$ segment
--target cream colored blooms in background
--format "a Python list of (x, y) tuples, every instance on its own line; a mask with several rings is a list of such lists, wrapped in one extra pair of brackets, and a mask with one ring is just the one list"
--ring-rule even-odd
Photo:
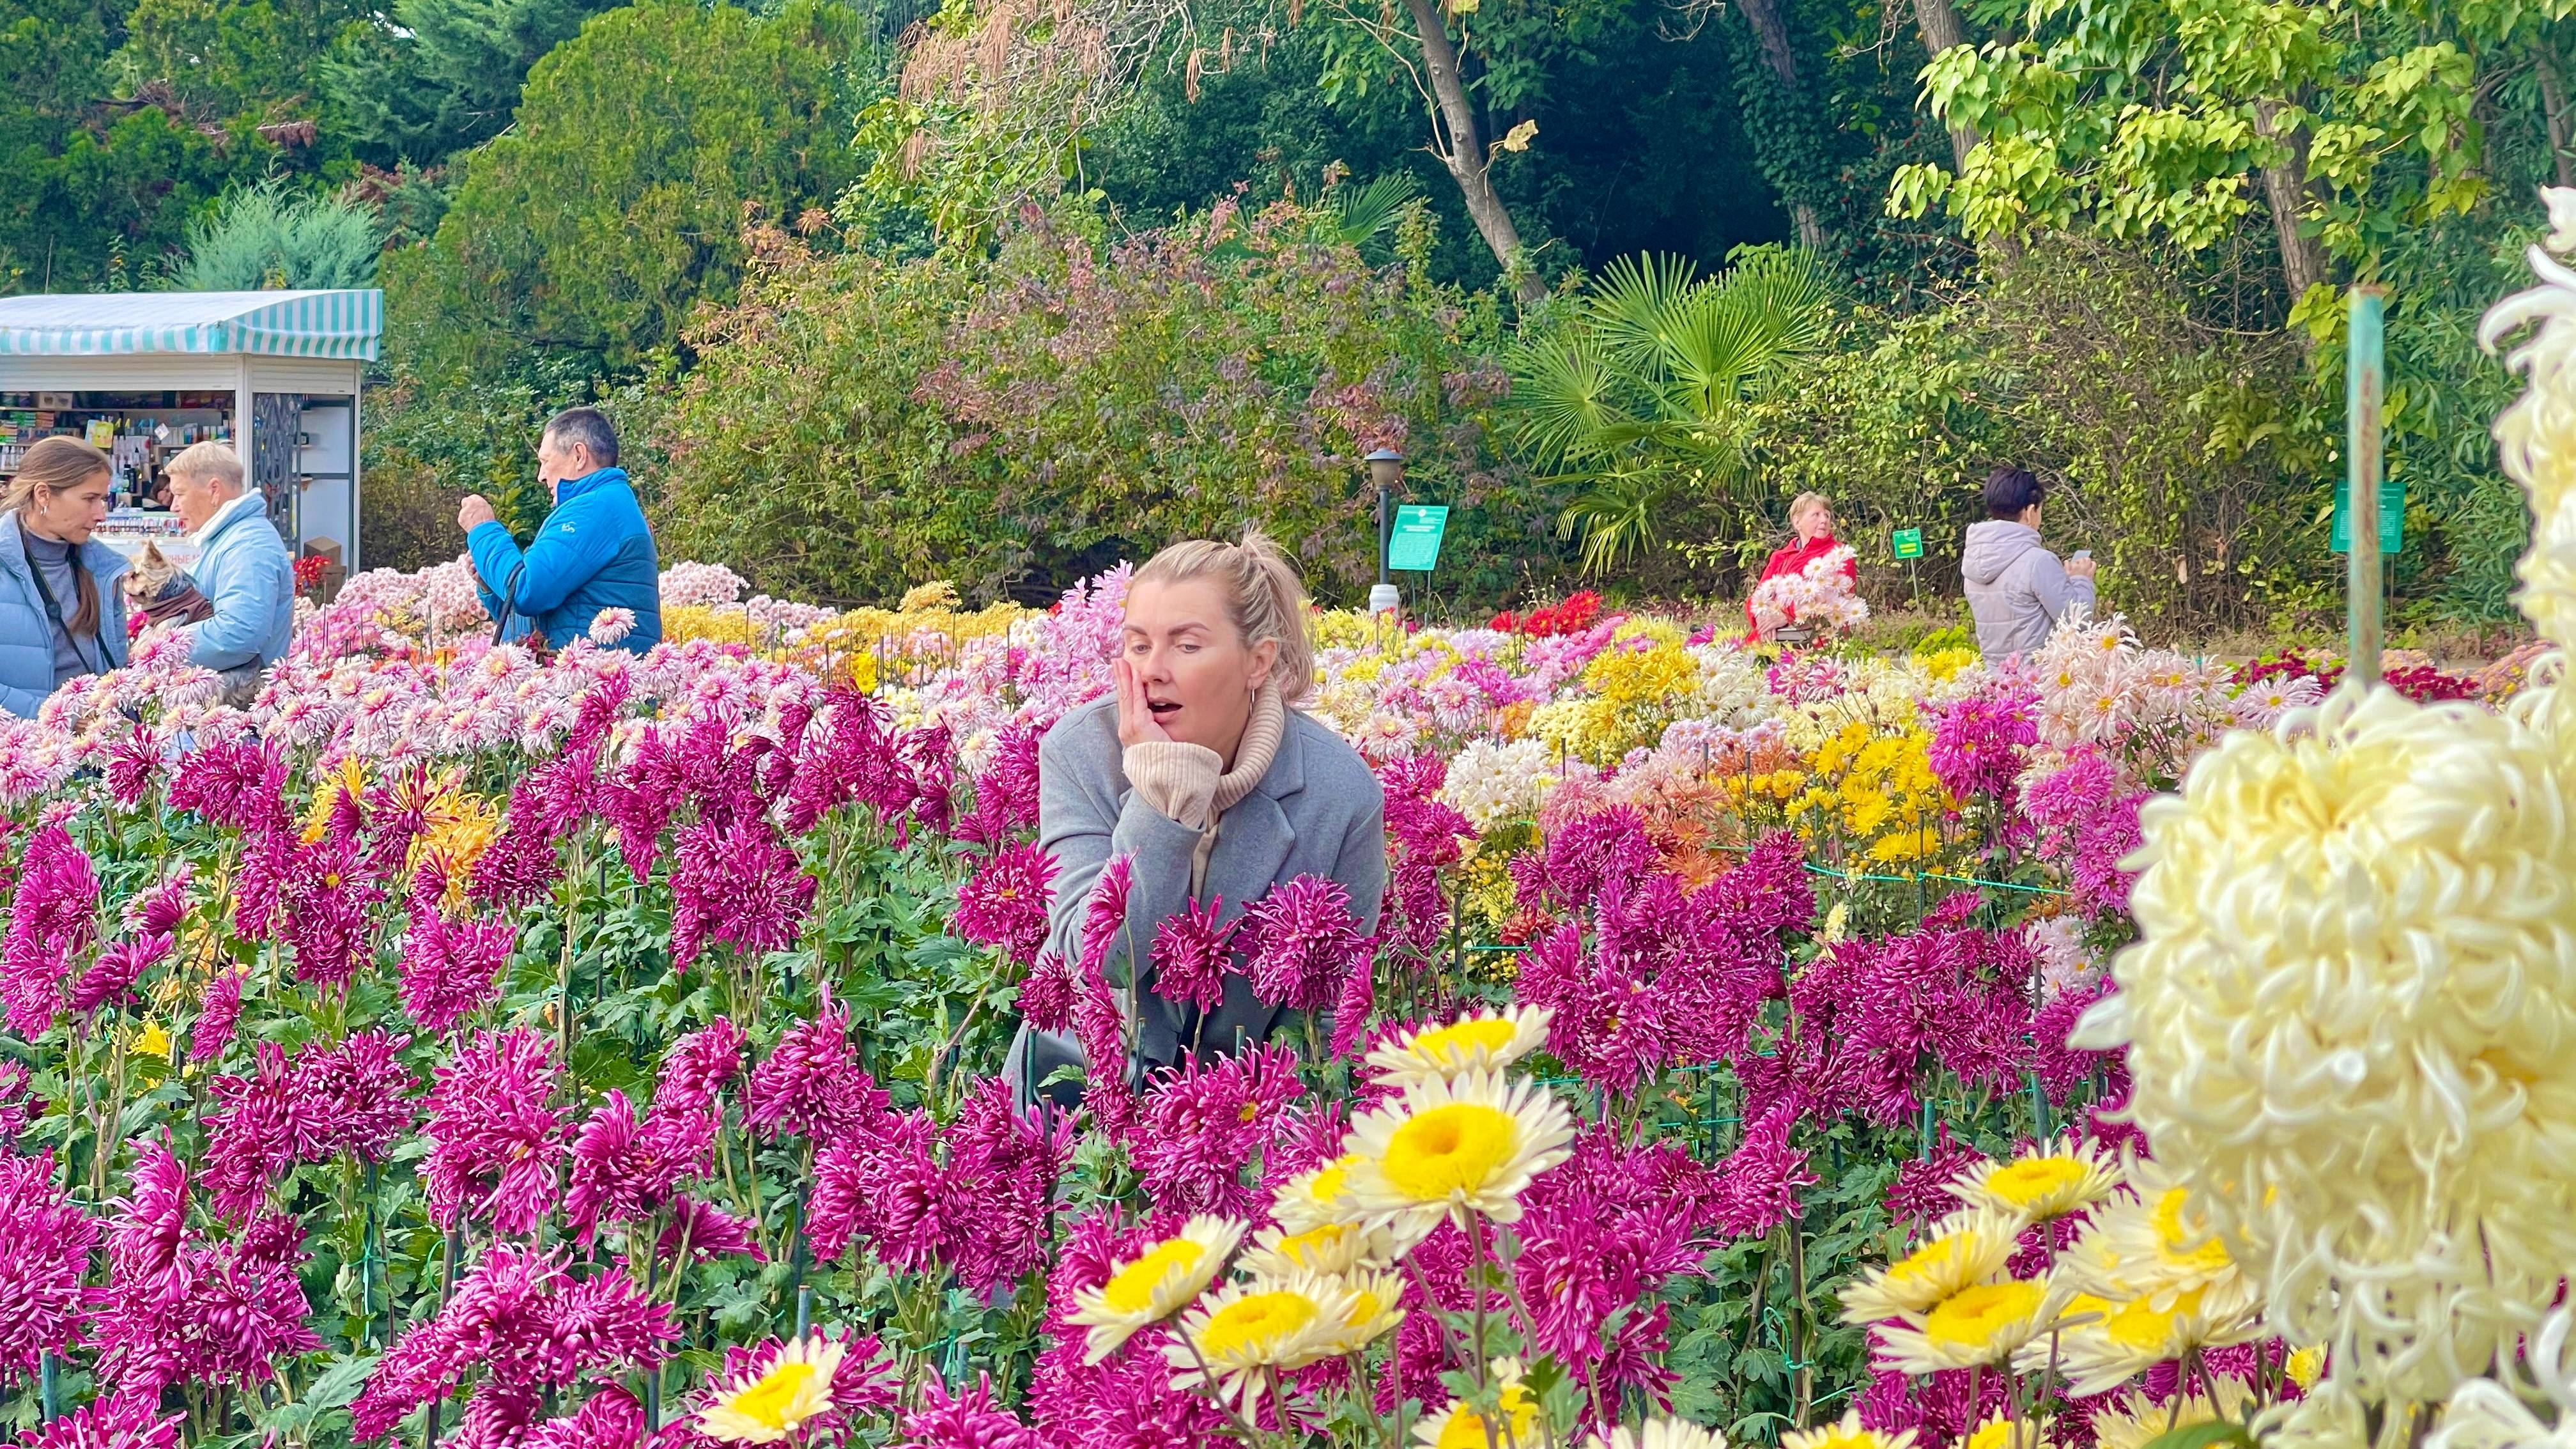
[[(2328, 1350), (2328, 1383), (2282, 1425), (2284, 1443), (2349, 1441), (2360, 1432), (2359, 1403), (2440, 1402), (2539, 1327), (2576, 1255), (2576, 751), (2576, 705), (2554, 671), (2501, 717), (2464, 704), (2416, 705), (2387, 690), (2339, 690), (2319, 707), (2288, 712), (2269, 734), (2231, 733), (2191, 769), (2180, 794), (2147, 805), (2133, 906), (2142, 940), (2112, 965), (2121, 991), (2086, 1015), (2078, 1044), (2128, 1047), (2136, 1120), (2263, 1292), (2275, 1327), (2292, 1342)], [(2507, 471), (2529, 490), (2537, 524), (2520, 568), (2522, 609), (2555, 644), (2576, 640), (2576, 274), (2532, 249), (2543, 285), (2499, 304), (2483, 332), (2489, 346), (2521, 336), (2510, 360), (2530, 389), (2494, 426)], [(2388, 1413), (2388, 1435), (2407, 1433), (2409, 1415)], [(2576, 195), (2559, 193), (2552, 210), (2575, 215)]]

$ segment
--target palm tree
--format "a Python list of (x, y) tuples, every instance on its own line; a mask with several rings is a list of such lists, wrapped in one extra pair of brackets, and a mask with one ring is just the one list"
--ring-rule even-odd
[(1705, 279), (1683, 258), (1647, 256), (1615, 260), (1573, 303), (1573, 315), (1512, 350), (1510, 421), (1515, 436), (1557, 480), (1579, 480), (1586, 488), (1559, 515), (1560, 534), (1583, 536), (1582, 567), (1597, 575), (1654, 544), (1678, 499), (1729, 489), (1745, 475), (1739, 404), (1790, 360), (1821, 346), (1827, 334), (1830, 283), (1815, 255), (1800, 249), (1765, 247), (1741, 251), (1729, 271)]

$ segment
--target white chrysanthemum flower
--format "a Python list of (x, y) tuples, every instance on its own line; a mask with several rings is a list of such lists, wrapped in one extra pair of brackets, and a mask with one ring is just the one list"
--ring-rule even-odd
[(1556, 784), (1555, 765), (1545, 744), (1534, 738), (1502, 743), (1484, 740), (1469, 741), (1450, 761), (1438, 798), (1468, 818), (1480, 831), (1506, 820), (1533, 814), (1545, 792)]
[(1246, 1224), (1204, 1214), (1189, 1220), (1179, 1234), (1156, 1243), (1116, 1268), (1101, 1287), (1075, 1292), (1069, 1321), (1089, 1326), (1085, 1362), (1097, 1365), (1136, 1332), (1181, 1310), (1214, 1279), (1241, 1238)]
[(2026, 1223), (2049, 1221), (2091, 1207), (2107, 1198), (2122, 1182), (2120, 1171), (2108, 1161), (2098, 1144), (2090, 1141), (2052, 1151), (2029, 1150), (2007, 1163), (1983, 1160), (1963, 1171), (1949, 1186), (1954, 1197)]
[(1289, 1233), (1305, 1233), (1325, 1226), (1352, 1221), (1353, 1213), (1348, 1192), (1351, 1170), (1359, 1160), (1356, 1153), (1346, 1153), (1339, 1158), (1291, 1178), (1279, 1186), (1274, 1198), (1273, 1216), (1280, 1228)]
[(1395, 1087), (1435, 1078), (1454, 1079), (1473, 1071), (1494, 1071), (1520, 1060), (1544, 1043), (1553, 1015), (1550, 1010), (1515, 1004), (1502, 1009), (1476, 1012), (1449, 1024), (1405, 1032), (1372, 1050), (1366, 1060), (1379, 1083)]
[(2126, 1046), (2136, 1086), (2130, 1109), (2188, 1199), (2141, 1183), (2147, 1216), (2173, 1222), (2129, 1235), (2134, 1244), (2183, 1262), (2203, 1251), (2178, 1237), (2186, 1207), (2205, 1212), (2215, 1257), (2244, 1262), (2286, 1337), (2328, 1347), (2336, 1376), (2393, 1398), (2437, 1400), (2536, 1320), (2576, 1255), (2576, 1167), (2562, 1147), (2576, 1119), (2576, 989), (2561, 964), (2576, 929), (2576, 828), (2563, 749), (2540, 729), (2554, 691), (2537, 691), (2510, 720), (2464, 705), (2417, 706), (2387, 690), (2344, 690), (2284, 722), (2280, 738), (2232, 734), (2192, 767), (2182, 796), (2149, 802), (2133, 908), (2143, 939), (2114, 965), (2121, 992), (2089, 1011), (2075, 1039), (2089, 1048)]
[(698, 1416), (697, 1430), (711, 1439), (733, 1443), (774, 1444), (791, 1438), (805, 1422), (831, 1407), (830, 1388), (846, 1350), (842, 1342), (815, 1335), (789, 1341), (757, 1372), (747, 1370), (736, 1382), (718, 1387), (707, 1407)]
[(1678, 1419), (1654, 1417), (1633, 1428), (1624, 1425), (1613, 1428), (1606, 1437), (1596, 1433), (1588, 1442), (1587, 1449), (1729, 1449), (1719, 1431)]
[(2245, 1380), (2225, 1375), (2208, 1375), (2202, 1382), (2215, 1394), (2194, 1393), (2153, 1403), (2139, 1393), (2124, 1394), (2094, 1411), (2092, 1421), (2099, 1449), (2140, 1449), (2173, 1429), (2224, 1421), (2242, 1423), (2256, 1392)]
[(610, 647), (620, 643), (631, 634), (637, 623), (637, 617), (633, 609), (621, 606), (612, 606), (598, 610), (587, 628), (587, 636), (590, 641), (602, 647)]
[(1318, 1360), (1345, 1327), (1350, 1290), (1337, 1283), (1308, 1275), (1227, 1285), (1181, 1319), (1175, 1341), (1165, 1345), (1165, 1356), (1175, 1371), (1174, 1383), (1185, 1388), (1207, 1385), (1250, 1418), (1257, 1407), (1268, 1370), (1289, 1371)]
[(1332, 1280), (1343, 1291), (1335, 1322), (1319, 1333), (1313, 1352), (1318, 1359), (1356, 1353), (1394, 1329), (1406, 1314), (1399, 1304), (1404, 1285), (1401, 1275), (1387, 1269), (1363, 1267)]
[(2259, 1320), (2251, 1309), (2215, 1320), (2202, 1309), (2207, 1290), (2197, 1289), (2173, 1297), (2161, 1308), (2145, 1298), (2119, 1304), (2082, 1292), (2071, 1296), (2052, 1316), (2053, 1341), (2036, 1337), (2016, 1354), (2016, 1366), (2031, 1372), (2046, 1372), (2051, 1359), (2075, 1396), (2087, 1397), (2109, 1392), (2159, 1364), (2177, 1361), (2193, 1350), (2246, 1342), (2259, 1332)]
[(1789, 1431), (1781, 1436), (1781, 1449), (1911, 1449), (1917, 1438), (1913, 1428), (1891, 1432), (1866, 1428), (1861, 1423), (1857, 1409), (1849, 1410), (1840, 1420), (1811, 1431)]
[(1999, 1275), (2015, 1248), (2021, 1224), (1990, 1213), (1958, 1213), (1936, 1225), (1925, 1241), (1906, 1257), (1874, 1269), (1842, 1290), (1843, 1321), (1854, 1324), (1877, 1322), (1922, 1312), (1966, 1287)]
[(1517, 1359), (1500, 1358), (1491, 1363), (1491, 1373), (1500, 1390), (1497, 1424), (1462, 1400), (1453, 1398), (1439, 1411), (1428, 1413), (1414, 1428), (1415, 1442), (1422, 1449), (1487, 1449), (1498, 1444), (1535, 1445), (1542, 1442), (1536, 1430), (1540, 1401), (1523, 1387), (1523, 1368)]
[(1478, 1071), (1452, 1081), (1435, 1078), (1406, 1085), (1399, 1100), (1372, 1109), (1357, 1120), (1347, 1141), (1360, 1160), (1350, 1168), (1347, 1192), (1356, 1212), (1393, 1228), (1401, 1242), (1417, 1243), (1453, 1214), (1473, 1211), (1499, 1222), (1516, 1222), (1520, 1215), (1519, 1195), (1536, 1175), (1568, 1157), (1574, 1133), (1571, 1116), (1550, 1090), (1535, 1082), (1513, 1082), (1498, 1073)]
[(2008, 1280), (1969, 1284), (1921, 1312), (1907, 1315), (1898, 1323), (1880, 1324), (1873, 1330), (1878, 1342), (1877, 1367), (1920, 1377), (1941, 1370), (2000, 1365), (2047, 1328), (2051, 1286), (2046, 1280)]
[(1332, 1276), (1394, 1263), (1399, 1257), (1394, 1240), (1386, 1230), (1336, 1221), (1293, 1234), (1275, 1226), (1259, 1231), (1240, 1264), (1253, 1277), (1287, 1277), (1301, 1272)]

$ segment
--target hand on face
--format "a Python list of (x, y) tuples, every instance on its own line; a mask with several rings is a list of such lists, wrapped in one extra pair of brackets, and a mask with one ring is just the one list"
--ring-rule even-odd
[(1142, 682), (1133, 664), (1123, 654), (1115, 663), (1119, 739), (1123, 747), (1148, 742), (1168, 742), (1171, 738), (1153, 714)]
[(497, 514), (489, 501), (479, 494), (468, 494), (460, 502), (458, 513), (458, 523), (461, 530), (470, 533), (482, 524), (497, 521)]

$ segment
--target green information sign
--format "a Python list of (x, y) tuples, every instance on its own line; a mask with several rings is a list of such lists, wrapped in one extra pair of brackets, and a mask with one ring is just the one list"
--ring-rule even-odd
[(1387, 567), (1391, 570), (1430, 571), (1436, 566), (1449, 509), (1444, 505), (1401, 505), (1397, 508), (1388, 549)]
[(1894, 530), (1891, 535), (1893, 558), (1900, 561), (1918, 559), (1924, 555), (1922, 531), (1918, 528)]
[[(2383, 480), (2380, 485), (2380, 514), (2378, 528), (2381, 554), (2395, 554), (2402, 552), (2405, 501), (2403, 481)], [(2347, 553), (2350, 549), (2350, 526), (2347, 514), (2348, 482), (2338, 479), (2334, 496), (2329, 545), (2332, 553)]]

